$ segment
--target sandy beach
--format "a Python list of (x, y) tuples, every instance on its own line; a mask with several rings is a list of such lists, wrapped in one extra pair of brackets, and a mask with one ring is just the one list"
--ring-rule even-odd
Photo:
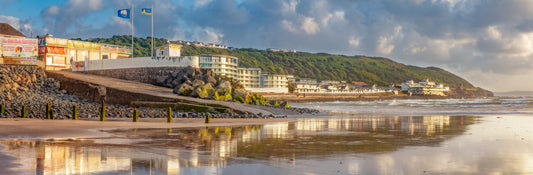
[(280, 122), (288, 122), (295, 119), (282, 118), (270, 119), (211, 119), (211, 123), (208, 124), (204, 123), (205, 119), (174, 119), (172, 123), (166, 123), (166, 118), (158, 118), (140, 119), (140, 122), (131, 122), (130, 118), (109, 119), (105, 122), (100, 122), (97, 118), (82, 120), (53, 120), (31, 119), (10, 118), (8, 119), (0, 119), (0, 139), (45, 139), (52, 138), (56, 139), (63, 138), (78, 138), (101, 137), (108, 135), (104, 132), (98, 132), (101, 130), (135, 128), (172, 128), (195, 127), (218, 126), (234, 126), (256, 124), (260, 124)]

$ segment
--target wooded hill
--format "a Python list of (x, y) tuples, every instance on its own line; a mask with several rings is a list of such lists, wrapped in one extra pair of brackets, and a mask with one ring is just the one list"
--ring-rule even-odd
[[(181, 52), (182, 56), (188, 56), (206, 54), (217, 54), (234, 56), (239, 58), (239, 67), (254, 68), (260, 68), (265, 72), (272, 74), (291, 74), (298, 78), (311, 78), (319, 80), (334, 80), (351, 82), (358, 81), (384, 86), (388, 85), (392, 83), (399, 84), (411, 79), (417, 81), (424, 79), (441, 83), (454, 89), (457, 84), (463, 84), (463, 88), (475, 88), (472, 84), (460, 77), (440, 68), (432, 67), (425, 68), (398, 63), (386, 58), (379, 57), (351, 56), (337, 55), (324, 53), (288, 52), (275, 52), (250, 48), (232, 49), (221, 49), (184, 45)], [(150, 56), (150, 38), (134, 38), (135, 46), (134, 51), (135, 57)], [(96, 42), (127, 46), (131, 46), (131, 36), (123, 35), (125, 36), (114, 36), (108, 39), (100, 38), (89, 39), (90, 42)], [(167, 43), (167, 39), (155, 39), (155, 46), (160, 46)]]

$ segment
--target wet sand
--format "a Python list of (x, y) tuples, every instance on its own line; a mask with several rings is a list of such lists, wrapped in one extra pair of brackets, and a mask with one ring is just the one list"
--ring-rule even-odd
[(11, 119), (0, 119), (0, 140), (5, 139), (45, 139), (52, 138), (56, 139), (63, 138), (79, 138), (104, 137), (108, 135), (106, 132), (98, 132), (101, 130), (135, 128), (173, 128), (194, 127), (217, 126), (234, 126), (256, 124), (260, 124), (292, 121), (293, 119), (284, 118), (274, 119), (211, 119), (211, 123), (209, 124), (204, 123), (206, 119), (173, 119), (173, 123), (166, 123), (166, 118), (141, 118), (139, 122), (131, 122), (131, 119), (127, 118), (119, 119), (109, 119), (105, 122), (101, 122), (96, 118), (84, 120), (53, 120), (31, 119), (9, 118)]

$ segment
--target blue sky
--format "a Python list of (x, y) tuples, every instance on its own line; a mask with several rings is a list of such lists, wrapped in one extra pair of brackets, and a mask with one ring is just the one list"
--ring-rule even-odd
[(148, 0), (58, 0), (51, 1), (32, 0), (0, 0), (0, 22), (8, 22), (27, 35), (49, 33), (61, 38), (75, 38), (110, 37), (114, 35), (131, 35), (131, 25), (129, 20), (118, 18), (116, 14), (118, 9), (135, 7), (135, 36), (146, 37), (150, 35), (150, 17), (140, 14), (140, 8), (154, 6), (155, 37), (166, 38), (172, 40), (187, 40), (217, 43), (240, 48), (283, 48), (309, 52), (324, 52), (336, 54), (353, 55), (383, 56), (405, 64), (420, 66), (433, 66), (443, 68), (465, 78), (477, 86), (496, 91), (532, 90), (533, 81), (529, 81), (533, 75), (533, 1), (517, 0), (339, 0), (332, 1), (322, 0)]

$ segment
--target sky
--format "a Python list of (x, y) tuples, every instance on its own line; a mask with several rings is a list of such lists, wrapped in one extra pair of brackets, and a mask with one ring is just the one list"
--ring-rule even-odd
[(117, 9), (133, 8), (135, 37), (147, 37), (151, 35), (151, 17), (140, 13), (141, 8), (153, 7), (154, 23), (154, 37), (175, 40), (197, 41), (222, 44), (232, 47), (265, 49), (270, 48), (281, 48), (314, 53), (321, 52), (351, 56), (358, 55), (385, 57), (404, 64), (426, 67), (430, 66), (443, 68), (464, 78), (479, 87), (498, 92), (511, 91), (533, 91), (533, 1), (529, 0), (337, 0), (163, 0), (58, 0), (51, 1), (34, 0), (0, 0), (0, 22), (7, 22), (27, 35), (40, 35), (49, 33), (59, 38), (83, 38), (110, 37), (114, 35), (131, 35), (131, 21), (117, 17)]

